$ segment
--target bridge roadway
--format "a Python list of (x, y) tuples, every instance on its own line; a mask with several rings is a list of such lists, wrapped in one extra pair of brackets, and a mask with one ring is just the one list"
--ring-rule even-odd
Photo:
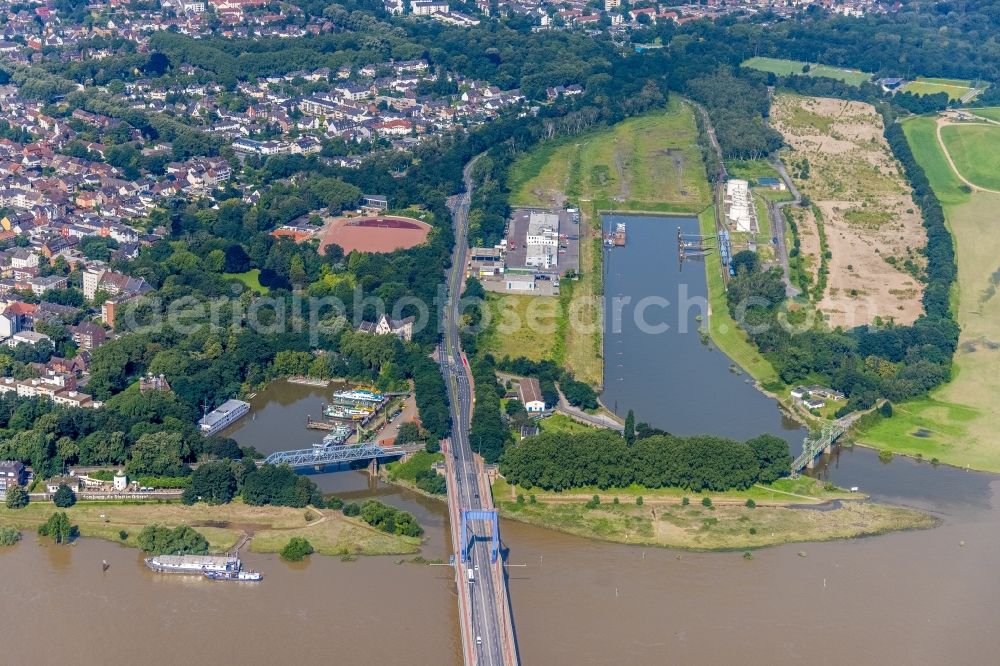
[(406, 444), (398, 446), (381, 445), (374, 442), (364, 442), (359, 444), (347, 445), (334, 445), (324, 448), (315, 448), (279, 451), (272, 454), (258, 464), (270, 464), (277, 465), (286, 464), (294, 468), (299, 467), (311, 467), (347, 463), (363, 460), (380, 459), (392, 457), (400, 457), (424, 448), (419, 444)]
[[(447, 387), (452, 415), (452, 436), (445, 449), (447, 459), (449, 508), (465, 663), (488, 666), (514, 666), (519, 663), (514, 636), (502, 553), (492, 563), (490, 539), (474, 538), (469, 550), (470, 562), (461, 562), (461, 544), (469, 536), (461, 533), (461, 511), (466, 510), (489, 510), (494, 508), (488, 482), (480, 461), (474, 455), (469, 444), (469, 429), (473, 402), (471, 374), (461, 349), (458, 332), (459, 302), (465, 273), (468, 215), (473, 187), (470, 173), (476, 160), (472, 160), (464, 169), (465, 193), (453, 199), (452, 208), (456, 239), (451, 270), (448, 276), (448, 299), (443, 318), (444, 344), (439, 350), (439, 359)], [(479, 537), (483, 536), (481, 525), (475, 524)], [(468, 582), (469, 567), (476, 582)]]

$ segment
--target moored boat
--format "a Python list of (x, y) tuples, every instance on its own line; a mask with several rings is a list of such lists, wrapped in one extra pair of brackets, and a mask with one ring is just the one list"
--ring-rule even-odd
[(237, 572), (226, 572), (204, 571), (202, 575), (211, 580), (218, 580), (244, 582), (259, 582), (262, 578), (262, 573), (250, 570), (246, 571), (241, 570)]
[(223, 573), (232, 571), (237, 572), (241, 569), (242, 563), (238, 558), (226, 556), (198, 555), (158, 555), (145, 559), (146, 566), (152, 570), (161, 573), (199, 574), (207, 571)]

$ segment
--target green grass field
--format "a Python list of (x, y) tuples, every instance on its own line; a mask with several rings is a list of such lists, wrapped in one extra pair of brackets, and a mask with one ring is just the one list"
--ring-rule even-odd
[(742, 67), (773, 73), (779, 76), (786, 76), (792, 74), (804, 74), (810, 76), (831, 78), (843, 81), (852, 85), (858, 85), (872, 79), (873, 75), (859, 70), (840, 68), (818, 64), (809, 64), (809, 72), (803, 72), (806, 62), (794, 60), (763, 57), (754, 57), (742, 62)]
[(706, 206), (710, 196), (697, 139), (697, 130), (691, 107), (673, 98), (665, 111), (652, 112), (570, 140), (546, 144), (518, 160), (512, 167), (510, 181), (512, 205), (545, 206), (561, 204), (565, 199), (595, 202), (602, 209), (667, 212), (697, 212)]
[(559, 302), (557, 297), (487, 293), (487, 302), (490, 307), (491, 324), (481, 335), (479, 341), (481, 347), (498, 358), (523, 356), (531, 360), (540, 360), (553, 357), (555, 350)]
[(955, 124), (943, 126), (941, 135), (947, 149), (961, 174), (974, 185), (993, 190), (1000, 190), (1000, 125), (974, 124)]
[[(530, 500), (531, 492), (511, 488), (501, 479), (493, 486), (498, 508), (503, 517), (593, 539), (699, 550), (726, 550), (762, 547), (782, 543), (826, 540), (884, 533), (894, 530), (928, 528), (937, 524), (934, 518), (915, 511), (865, 502), (848, 501), (838, 507), (823, 511), (793, 508), (789, 505), (807, 504), (838, 497), (859, 497), (852, 493), (825, 490), (820, 482), (804, 478), (794, 481), (782, 480), (768, 488), (754, 487), (744, 492), (698, 494), (678, 489), (648, 489), (635, 487), (616, 489), (581, 488), (565, 493), (535, 492), (535, 502)], [(587, 508), (584, 503), (596, 494), (601, 502), (596, 508)], [(710, 497), (712, 506), (702, 506), (702, 497)], [(747, 498), (756, 501), (756, 507), (746, 507)], [(515, 498), (518, 492), (526, 499), (519, 503)], [(636, 504), (638, 496), (643, 496), (643, 505)], [(683, 497), (689, 497), (689, 504), (683, 505)]]
[(439, 453), (429, 453), (425, 451), (418, 451), (404, 462), (400, 461), (391, 462), (386, 465), (386, 469), (390, 480), (401, 480), (414, 483), (418, 474), (431, 470), (434, 463), (445, 460), (443, 454)]
[(561, 433), (577, 434), (593, 431), (592, 427), (575, 421), (568, 416), (561, 414), (554, 414), (538, 421), (538, 425), (543, 432), (552, 433), (552, 432)]
[(917, 77), (917, 79), (906, 84), (902, 89), (902, 91), (920, 95), (926, 95), (944, 92), (948, 94), (950, 99), (955, 100), (959, 99), (972, 90), (972, 85), (970, 81), (966, 80), (937, 78)]
[(223, 277), (229, 279), (235, 279), (242, 283), (250, 290), (262, 295), (267, 295), (270, 291), (259, 282), (260, 269), (252, 269), (242, 273), (224, 273)]
[(903, 123), (904, 132), (915, 155), (918, 159), (942, 205), (966, 203), (970, 198), (970, 194), (961, 188), (963, 184), (951, 168), (937, 141), (936, 134), (936, 118), (928, 116), (923, 116), (910, 119)]
[(986, 107), (984, 108), (976, 108), (964, 109), (964, 111), (989, 120), (1000, 122), (1000, 107)]
[(953, 302), (961, 332), (959, 348), (956, 354), (952, 381), (932, 392), (929, 397), (895, 405), (892, 418), (875, 420), (860, 427), (856, 437), (860, 443), (958, 466), (1000, 472), (1000, 407), (994, 397), (1000, 394), (1000, 348), (1000, 297), (993, 295), (994, 276), (1000, 268), (1000, 236), (996, 213), (1000, 208), (1000, 195), (984, 192), (967, 193), (962, 190), (936, 140), (933, 118), (921, 117), (905, 121), (903, 127), (916, 158), (926, 171), (932, 186), (944, 205), (945, 214), (955, 239), (958, 268), (958, 285)]

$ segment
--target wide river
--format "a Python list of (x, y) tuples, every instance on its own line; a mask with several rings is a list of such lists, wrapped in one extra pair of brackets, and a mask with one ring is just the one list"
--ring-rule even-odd
[[(501, 524), (511, 563), (510, 586), (521, 656), (524, 664), (868, 664), (996, 664), (1000, 637), (994, 626), (1000, 605), (1000, 514), (998, 477), (898, 458), (883, 464), (873, 452), (854, 447), (836, 452), (817, 473), (844, 485), (856, 485), (880, 499), (928, 510), (943, 520), (938, 529), (839, 542), (798, 544), (761, 550), (748, 562), (738, 553), (694, 553), (593, 542), (511, 522)], [(264, 571), (266, 580), (257, 586), (215, 584), (198, 579), (154, 575), (143, 568), (139, 552), (86, 538), (70, 547), (40, 545), (28, 534), (22, 543), (0, 553), (0, 574), (9, 609), (0, 617), (3, 663), (72, 661), (77, 664), (105, 664), (125, 657), (151, 665), (174, 664), (183, 659), (222, 664), (271, 664), (302, 660), (357, 664), (460, 664), (454, 585), (448, 568), (398, 562), (401, 558), (363, 558), (353, 563), (315, 556), (301, 565), (284, 564), (276, 556), (246, 555), (252, 566)], [(670, 342), (670, 334), (625, 334), (623, 354), (608, 355), (606, 399), (676, 433), (701, 430), (745, 438), (763, 431), (781, 432), (797, 443), (802, 433), (730, 369), (724, 356), (701, 345), (695, 327), (693, 344)], [(659, 295), (673, 302), (676, 276), (683, 276), (692, 294), (704, 289), (704, 266), (691, 262), (678, 272), (675, 237), (678, 219), (629, 218), (629, 246), (608, 252), (608, 295)], [(325, 390), (276, 382), (252, 401), (256, 415), (235, 426), (233, 437), (264, 452), (307, 445), (319, 437), (304, 427), (306, 414), (316, 415)], [(429, 533), (423, 555), (430, 559), (448, 557), (445, 505), (370, 480), (362, 471), (314, 476), (323, 489), (349, 498), (374, 495), (414, 513)], [(643, 371), (620, 382), (613, 385), (617, 364)], [(102, 558), (112, 565), (102, 573)]]

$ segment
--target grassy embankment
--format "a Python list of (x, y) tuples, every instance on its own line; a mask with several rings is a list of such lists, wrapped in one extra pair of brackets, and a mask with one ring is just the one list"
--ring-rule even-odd
[[(307, 538), (318, 553), (326, 555), (369, 555), (414, 553), (419, 551), (420, 539), (386, 534), (369, 526), (359, 519), (345, 517), (340, 511), (301, 508), (248, 506), (237, 500), (229, 504), (215, 506), (204, 504), (188, 506), (178, 503), (139, 502), (133, 503), (105, 502), (80, 502), (65, 510), (72, 524), (79, 526), (81, 536), (99, 538), (137, 548), (137, 538), (143, 527), (152, 524), (167, 526), (190, 525), (206, 537), (212, 552), (224, 552), (234, 546), (244, 532), (253, 534), (249, 549), (255, 552), (276, 553), (294, 536)], [(59, 509), (49, 502), (33, 502), (23, 509), (11, 510), (0, 506), (0, 526), (7, 525), (26, 531), (33, 531)], [(119, 537), (122, 530), (128, 534), (124, 541)]]
[[(905, 121), (903, 127), (915, 156), (924, 169), (935, 192), (943, 204), (946, 218), (955, 240), (958, 276), (953, 305), (961, 331), (959, 348), (955, 356), (952, 380), (926, 397), (894, 406), (894, 415), (889, 419), (870, 417), (858, 428), (857, 439), (862, 444), (963, 467), (1000, 472), (1000, 410), (996, 398), (1000, 391), (1000, 296), (995, 295), (1000, 269), (1000, 235), (995, 211), (1000, 210), (1000, 195), (981, 191), (967, 193), (952, 170), (936, 138), (935, 117), (920, 117)], [(967, 157), (953, 153), (953, 158), (961, 165)]]
[[(521, 354), (538, 359), (549, 358), (572, 370), (578, 379), (600, 386), (603, 376), (602, 333), (601, 211), (695, 214), (709, 204), (710, 194), (696, 140), (697, 132), (691, 107), (673, 98), (665, 111), (651, 113), (571, 139), (547, 143), (517, 161), (510, 174), (511, 204), (517, 206), (558, 207), (568, 203), (580, 206), (582, 217), (579, 229), (581, 280), (562, 280), (558, 316), (551, 321), (555, 330), (537, 331), (516, 330), (505, 335), (493, 330), (484, 335), (485, 347), (499, 356)], [(557, 299), (533, 296), (514, 296), (508, 305), (500, 305), (512, 297), (491, 297), (495, 315), (503, 308), (516, 312), (528, 309), (526, 300), (555, 303)], [(520, 317), (523, 327), (527, 328), (527, 317)]]
[[(753, 57), (743, 62), (740, 66), (766, 72), (774, 73), (779, 76), (786, 76), (791, 74), (838, 79), (852, 85), (858, 85), (872, 79), (873, 75), (859, 70), (840, 68), (819, 64), (813, 64), (802, 61), (764, 57)], [(808, 73), (803, 71), (808, 63), (809, 69)]]
[[(726, 295), (726, 288), (717, 247), (705, 258), (706, 273), (709, 299), (709, 312), (708, 327), (712, 342), (724, 353), (760, 384), (770, 390), (780, 390), (783, 386), (771, 363), (761, 354), (745, 333), (736, 323), (729, 312)], [(714, 208), (710, 208), (698, 215), (702, 234), (714, 235), (715, 230)]]
[(262, 286), (259, 280), (260, 269), (252, 269), (242, 273), (224, 273), (223, 277), (227, 279), (233, 279), (238, 281), (245, 285), (250, 290), (261, 295), (267, 295), (269, 292), (269, 288)]
[[(891, 531), (934, 527), (936, 521), (929, 516), (913, 510), (874, 504), (859, 500), (857, 494), (824, 487), (819, 481), (804, 477), (797, 479), (783, 479), (769, 486), (755, 486), (744, 492), (707, 493), (701, 494), (675, 489), (647, 489), (636, 487), (609, 490), (579, 489), (564, 493), (536, 492), (533, 504), (529, 492), (509, 487), (501, 478), (493, 488), (497, 506), (504, 517), (581, 536), (622, 543), (641, 544), (699, 550), (719, 550), (753, 548), (793, 542), (820, 541), (886, 533)], [(837, 506), (818, 508), (800, 507), (849, 498)], [(595, 493), (600, 497), (600, 505), (594, 509), (584, 505)], [(706, 496), (712, 501), (709, 508), (701, 503)], [(752, 498), (756, 504), (753, 509), (745, 505)], [(523, 494), (524, 502), (516, 501), (516, 494)], [(636, 504), (638, 496), (643, 496), (643, 505)], [(689, 497), (689, 505), (683, 505), (683, 497)]]

